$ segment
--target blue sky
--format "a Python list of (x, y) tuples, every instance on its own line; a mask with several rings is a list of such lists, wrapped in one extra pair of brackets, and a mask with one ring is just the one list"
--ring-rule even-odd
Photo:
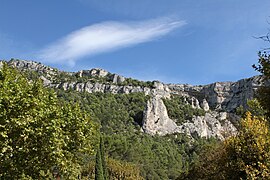
[(158, 80), (168, 83), (206, 84), (218, 81), (234, 81), (256, 75), (251, 65), (257, 62), (257, 52), (263, 48), (270, 45), (252, 37), (266, 34), (270, 25), (266, 22), (270, 20), (270, 0), (262, 0), (258, 1), (252, 0), (150, 0), (49, 0), (44, 1), (30, 0), (0, 0), (0, 59), (6, 59), (15, 58), (39, 61), (62, 70), (74, 71), (96, 67), (103, 68), (111, 72), (142, 80)]

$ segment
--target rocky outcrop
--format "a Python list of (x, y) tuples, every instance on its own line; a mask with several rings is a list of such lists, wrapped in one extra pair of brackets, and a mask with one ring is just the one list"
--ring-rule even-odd
[(50, 84), (50, 87), (63, 89), (64, 90), (73, 90), (81, 92), (87, 92), (91, 93), (96, 92), (111, 93), (115, 94), (117, 93), (122, 94), (126, 94), (138, 92), (142, 92), (147, 95), (150, 95), (151, 91), (151, 89), (146, 87), (134, 86), (119, 86), (111, 84), (94, 83), (91, 83), (90, 81), (88, 82), (83, 83), (73, 82), (67, 82), (52, 84)]
[(108, 71), (98, 68), (94, 68), (90, 70), (82, 70), (76, 73), (75, 74), (79, 77), (104, 77), (108, 75), (109, 73)]
[(162, 100), (159, 96), (156, 96), (147, 102), (147, 106), (144, 113), (143, 122), (143, 127), (142, 127), (144, 131), (145, 132), (152, 135), (159, 134), (157, 135), (162, 135), (171, 134), (177, 132), (177, 128), (178, 128), (175, 122), (168, 117), (167, 111), (165, 106)]
[(21, 60), (10, 60), (8, 64), (19, 69), (23, 70), (25, 69), (35, 71), (39, 73), (43, 76), (42, 78), (48, 86), (53, 87), (67, 89), (71, 89), (79, 91), (96, 92), (128, 93), (135, 92), (143, 92), (147, 95), (157, 95), (168, 98), (173, 94), (176, 94), (188, 97), (189, 103), (195, 108), (201, 108), (207, 111), (210, 109), (213, 110), (219, 110), (228, 112), (232, 112), (241, 105), (246, 106), (246, 102), (248, 99), (252, 99), (256, 90), (262, 83), (262, 78), (259, 76), (255, 76), (251, 78), (243, 79), (236, 82), (218, 82), (207, 85), (199, 85), (195, 86), (187, 84), (166, 84), (156, 81), (153, 83), (153, 87), (147, 87), (127, 85), (127, 86), (118, 85), (125, 81), (124, 77), (116, 74), (112, 74), (105, 70), (99, 68), (95, 68), (90, 70), (84, 70), (74, 73), (67, 73), (70, 75), (76, 75), (80, 77), (108, 77), (111, 83), (102, 83), (89, 81), (84, 83), (78, 82), (65, 82), (53, 83), (52, 79), (57, 74), (62, 72), (54, 68), (49, 67), (37, 62)]
[[(122, 93), (127, 94), (135, 92), (141, 92), (152, 97), (147, 104), (144, 114), (142, 127), (145, 132), (153, 135), (156, 134), (163, 135), (177, 132), (180, 133), (185, 133), (191, 136), (208, 137), (216, 137), (223, 140), (228, 134), (233, 134), (236, 130), (231, 121), (238, 118), (232, 115), (235, 109), (241, 105), (246, 108), (247, 100), (252, 99), (257, 88), (262, 85), (262, 77), (258, 76), (240, 80), (236, 82), (218, 82), (207, 85), (197, 85), (195, 86), (187, 84), (165, 84), (157, 81), (153, 82), (153, 85), (145, 87), (144, 86), (122, 85), (126, 78), (116, 74), (112, 74), (105, 70), (97, 68), (75, 72), (64, 72), (67, 76), (85, 77), (86, 81), (82, 82), (72, 82), (68, 81), (64, 82), (58, 82), (53, 80), (62, 72), (54, 68), (49, 67), (37, 62), (21, 60), (13, 60), (6, 62), (11, 66), (15, 67), (21, 70), (28, 70), (37, 72), (40, 76), (44, 83), (44, 85), (55, 88), (60, 88), (66, 90), (70, 89), (82, 92)], [(178, 127), (172, 118), (171, 120), (168, 116), (166, 108), (161, 98), (170, 98), (172, 95), (179, 95), (184, 97), (186, 102), (194, 108), (200, 108), (208, 112), (203, 116), (192, 117), (194, 118)], [(102, 83), (98, 81), (93, 81), (93, 79), (103, 79)]]
[(119, 84), (125, 81), (125, 78), (122, 76), (116, 74), (112, 74), (107, 71), (103, 69), (98, 68), (94, 68), (90, 70), (82, 70), (76, 73), (73, 73), (78, 77), (89, 77), (102, 78), (107, 77), (109, 81), (110, 81), (115, 84)]
[(258, 87), (262, 85), (262, 77), (258, 76), (254, 77), (240, 80), (236, 82), (222, 82), (224, 83), (219, 82), (204, 86), (201, 92), (204, 95), (208, 102), (210, 107), (213, 109), (217, 110), (223, 110), (228, 112), (232, 112), (238, 107), (241, 105), (246, 106), (246, 102), (254, 97), (254, 94)]
[(124, 82), (125, 80), (126, 79), (122, 76), (116, 74), (112, 74), (110, 77), (110, 80), (115, 84), (119, 84)]
[(208, 112), (203, 116), (194, 116), (192, 120), (184, 123), (178, 127), (174, 120), (169, 118), (166, 108), (162, 100), (158, 95), (148, 101), (146, 109), (144, 112), (143, 124), (143, 128), (144, 132), (153, 135), (157, 134), (159, 135), (163, 135), (177, 133), (184, 133), (191, 137), (203, 137), (207, 138), (214, 137), (223, 140), (227, 137), (234, 135), (237, 131), (235, 127), (230, 120), (233, 118), (235, 121), (237, 117), (231, 117), (230, 113), (224, 112)]
[(42, 64), (38, 62), (22, 60), (10, 60), (9, 62), (8, 60), (8, 65), (15, 67), (21, 70), (28, 70), (37, 72), (48, 78), (55, 76), (59, 71), (57, 69), (53, 68), (50, 67)]
[(236, 120), (238, 118), (226, 112), (218, 112), (212, 111), (214, 112), (209, 112), (204, 115), (206, 116), (201, 116), (193, 117), (193, 119), (189, 122), (184, 123), (183, 125), (179, 126), (179, 130), (178, 132), (184, 133), (192, 137), (203, 137), (207, 138), (214, 137), (223, 140), (228, 137), (232, 135), (236, 134), (237, 130), (230, 120), (230, 118), (235, 118), (232, 120)]
[(240, 80), (236, 82), (218, 82), (207, 85), (194, 86), (185, 84), (169, 84), (168, 86), (172, 94), (180, 94), (178, 95), (188, 96), (196, 98), (199, 102), (201, 108), (205, 109), (219, 110), (229, 112), (234, 112), (237, 107), (242, 106), (246, 107), (247, 101), (253, 98), (255, 92), (262, 84), (262, 76), (253, 76), (255, 77)]
[(209, 109), (209, 105), (207, 101), (205, 100), (207, 99), (203, 99), (203, 100), (200, 105), (203, 110), (205, 111), (209, 111), (210, 107)]

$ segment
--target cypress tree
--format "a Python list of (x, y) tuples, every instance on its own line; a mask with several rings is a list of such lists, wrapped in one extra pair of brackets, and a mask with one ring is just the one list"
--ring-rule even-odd
[(100, 146), (101, 148), (101, 142), (97, 150), (96, 157), (95, 172), (95, 180), (105, 180), (104, 177), (103, 170), (102, 159), (101, 154), (101, 150)]
[(103, 172), (104, 180), (108, 180), (109, 179), (108, 176), (107, 166), (106, 164), (105, 155), (104, 144), (102, 136), (100, 138), (100, 150), (101, 154), (100, 152), (101, 156), (101, 160), (102, 162)]

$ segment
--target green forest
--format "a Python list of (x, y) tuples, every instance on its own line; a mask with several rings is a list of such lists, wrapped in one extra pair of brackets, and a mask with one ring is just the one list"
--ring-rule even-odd
[[(147, 179), (151, 180), (180, 179), (270, 179), (270, 137), (269, 133), (270, 95), (270, 89), (266, 84), (257, 91), (257, 100), (250, 100), (248, 109), (238, 108), (242, 118), (239, 122), (237, 135), (231, 137), (222, 142), (216, 139), (191, 138), (183, 134), (174, 134), (163, 136), (156, 135), (152, 136), (143, 132), (141, 127), (143, 118), (143, 112), (150, 97), (142, 93), (118, 94), (77, 92), (73, 90), (52, 89), (44, 87), (41, 79), (34, 73), (24, 72), (11, 68), (5, 62), (0, 71), (0, 179), (52, 179), (60, 177), (62, 179), (95, 179), (99, 180), (112, 179)], [(204, 111), (200, 109), (194, 109), (186, 103), (181, 96), (175, 96), (170, 99), (163, 99), (168, 111), (170, 118), (175, 119), (177, 124), (181, 124), (195, 115), (205, 115)], [(266, 53), (260, 53), (258, 64), (252, 67), (263, 75), (265, 84), (270, 78), (270, 56)], [(143, 83), (129, 79), (126, 83), (152, 87), (152, 82)], [(63, 74), (58, 82), (66, 80)]]

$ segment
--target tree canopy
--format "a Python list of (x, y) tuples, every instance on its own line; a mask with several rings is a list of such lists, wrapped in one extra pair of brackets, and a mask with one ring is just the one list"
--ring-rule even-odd
[(246, 117), (240, 121), (240, 129), (238, 135), (230, 138), (221, 143), (220, 143), (209, 149), (205, 150), (200, 155), (199, 161), (195, 164), (188, 174), (184, 179), (270, 179), (270, 137), (269, 130), (267, 122), (263, 119), (255, 116), (252, 116), (250, 112), (247, 112)]
[(266, 115), (269, 119), (270, 117), (270, 78), (270, 54), (266, 52), (262, 53), (260, 51), (259, 56), (258, 64), (252, 67), (263, 75), (263, 86), (258, 89), (257, 97), (261, 105), (262, 105), (266, 112)]
[(89, 116), (76, 105), (58, 100), (56, 94), (51, 90), (44, 88), (41, 80), (30, 81), (22, 74), (18, 71), (9, 67), (4, 63), (0, 71), (0, 168), (0, 179), (34, 179), (47, 178), (52, 175), (52, 168), (56, 169), (61, 176), (67, 179), (73, 179), (79, 175), (81, 170), (80, 159), (84, 154), (92, 154), (93, 152), (96, 140), (96, 125), (91, 121)]

